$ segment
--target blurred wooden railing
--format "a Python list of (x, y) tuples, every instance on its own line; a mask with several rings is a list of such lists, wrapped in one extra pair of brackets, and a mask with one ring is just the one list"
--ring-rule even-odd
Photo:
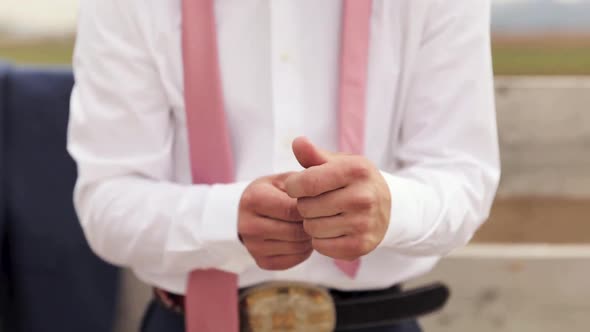
[(474, 242), (525, 243), (590, 243), (590, 77), (500, 77), (496, 81), (498, 120), (502, 158), (502, 178), (496, 201), (489, 220), (475, 237)]

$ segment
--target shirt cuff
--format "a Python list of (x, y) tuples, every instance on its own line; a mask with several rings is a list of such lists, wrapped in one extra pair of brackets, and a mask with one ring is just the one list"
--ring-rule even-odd
[(389, 188), (391, 197), (391, 201), (390, 222), (384, 238), (379, 246), (383, 247), (400, 249), (403, 253), (404, 249), (410, 249), (420, 243), (432, 233), (433, 229), (432, 220), (438, 219), (432, 214), (439, 210), (439, 201), (437, 198), (435, 190), (416, 180), (390, 174), (385, 172), (381, 172)]
[(209, 253), (215, 257), (216, 264), (215, 268), (221, 270), (238, 274), (242, 272), (247, 268), (255, 264), (254, 260), (239, 239), (238, 232), (238, 217), (239, 205), (242, 194), (250, 182), (237, 182), (239, 183), (213, 185), (210, 189), (204, 210), (201, 233), (204, 247)]

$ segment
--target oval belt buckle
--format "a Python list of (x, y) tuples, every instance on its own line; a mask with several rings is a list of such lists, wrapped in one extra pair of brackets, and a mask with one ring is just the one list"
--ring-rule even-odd
[(336, 324), (336, 314), (334, 302), (330, 294), (326, 289), (312, 285), (301, 283), (267, 283), (247, 289), (240, 294), (240, 304), (241, 332), (333, 332)]

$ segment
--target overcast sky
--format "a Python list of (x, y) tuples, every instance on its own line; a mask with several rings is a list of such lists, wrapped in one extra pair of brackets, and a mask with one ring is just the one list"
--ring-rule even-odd
[(53, 34), (69, 33), (73, 30), (75, 26), (78, 0), (0, 0), (0, 30), (18, 31), (25, 33), (34, 33), (45, 32)]
[[(5, 31), (17, 31), (24, 34), (37, 34), (41, 33), (58, 34), (69, 34), (74, 30), (75, 26), (78, 0), (0, 0), (0, 32)], [(534, 6), (535, 0), (491, 0), (498, 6), (529, 2)], [(590, 2), (590, 0), (552, 0), (557, 3), (561, 3), (565, 5), (583, 2)]]

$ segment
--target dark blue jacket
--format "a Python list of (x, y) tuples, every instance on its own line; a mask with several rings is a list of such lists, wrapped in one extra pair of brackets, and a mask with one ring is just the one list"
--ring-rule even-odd
[(69, 70), (31, 69), (12, 68), (7, 71), (0, 69), (0, 178), (2, 185), (0, 192), (0, 239), (4, 238), (0, 255), (4, 279), (4, 309), (2, 314), (9, 331), (38, 332), (100, 332), (111, 331), (114, 320), (117, 285), (117, 269), (103, 262), (92, 253), (84, 237), (73, 207), (72, 194), (76, 176), (75, 164), (66, 151), (66, 137), (70, 95), (73, 84), (73, 76)]
[(9, 67), (0, 61), (0, 331), (5, 314), (8, 312), (7, 308), (8, 284), (6, 272), (5, 270), (6, 264), (4, 263), (6, 250), (4, 250), (4, 247), (6, 232), (4, 231), (6, 218), (5, 216), (4, 179), (4, 155), (3, 151), (4, 141), (4, 136), (2, 130), (5, 111), (4, 94), (6, 87), (7, 75)]

